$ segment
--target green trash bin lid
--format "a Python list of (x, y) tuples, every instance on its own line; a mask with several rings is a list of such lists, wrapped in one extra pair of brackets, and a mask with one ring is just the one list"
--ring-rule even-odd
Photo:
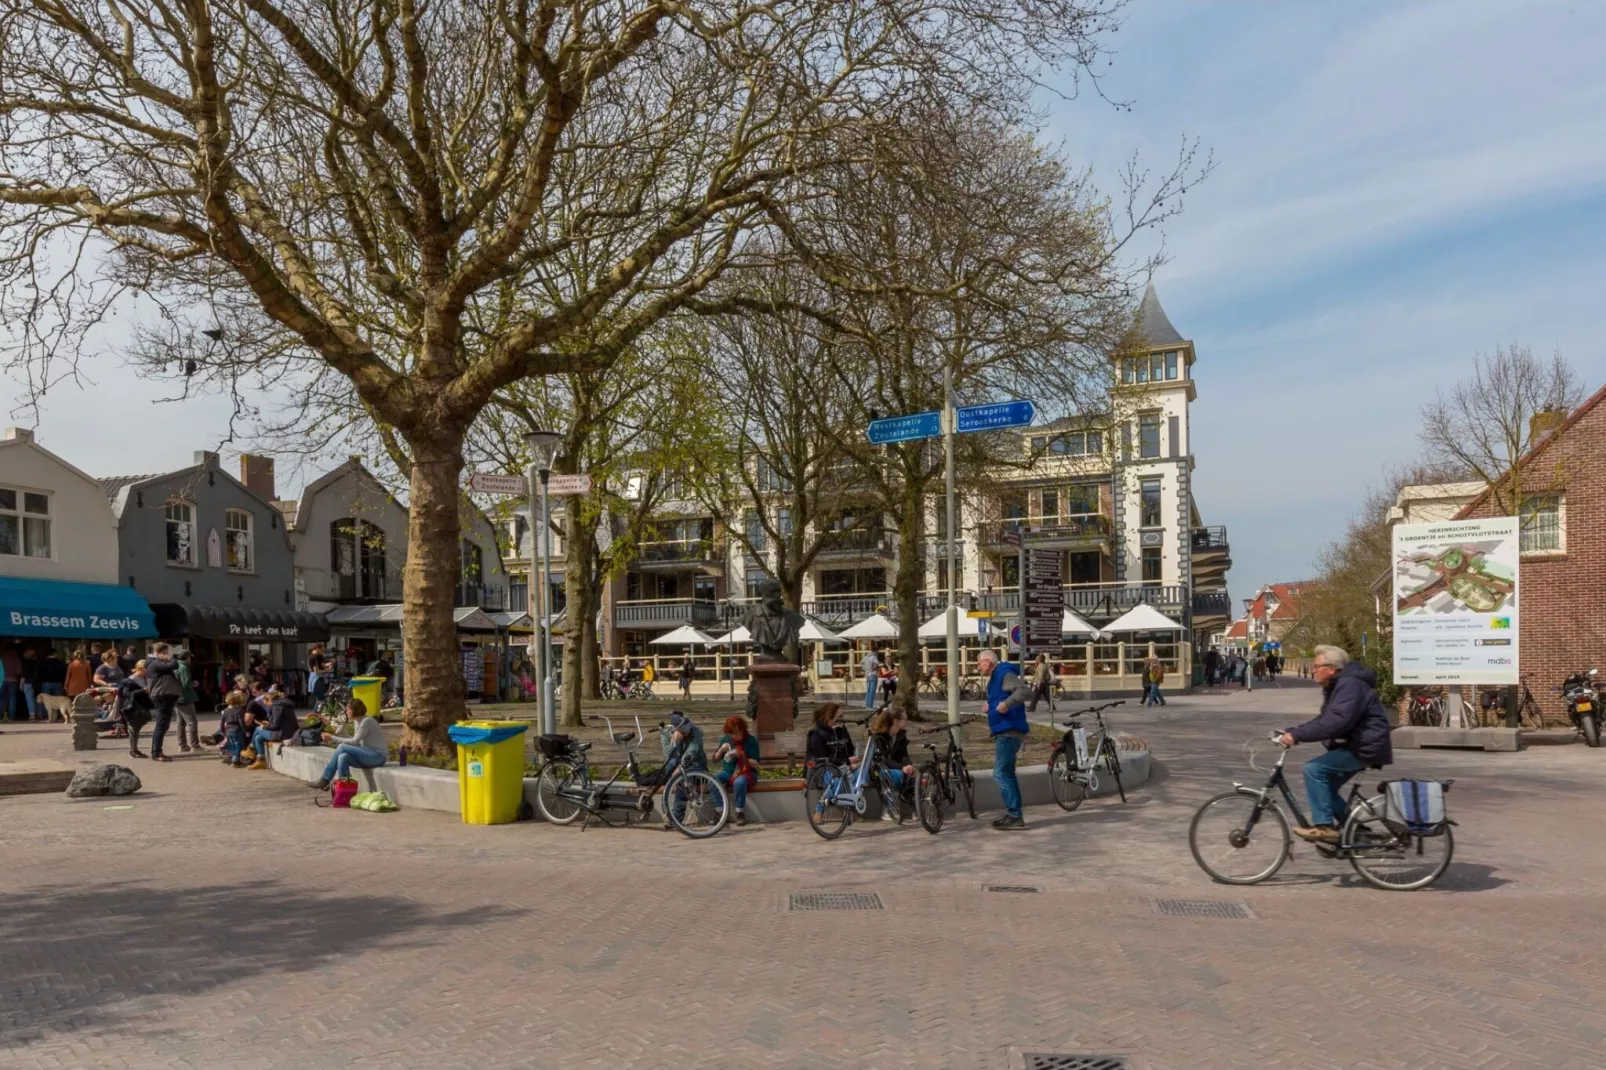
[(502, 742), (526, 731), (527, 725), (521, 723), (515, 724), (475, 724), (471, 722), (451, 726), (448, 732), (450, 740), (461, 745), (492, 744)]

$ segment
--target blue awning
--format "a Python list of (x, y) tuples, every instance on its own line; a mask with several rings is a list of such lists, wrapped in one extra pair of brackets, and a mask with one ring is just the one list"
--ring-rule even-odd
[(132, 588), (103, 584), (76, 583), (0, 576), (0, 636), (19, 637), (51, 637), (101, 639), (129, 639), (154, 637), (158, 634), (153, 613), (145, 598)]

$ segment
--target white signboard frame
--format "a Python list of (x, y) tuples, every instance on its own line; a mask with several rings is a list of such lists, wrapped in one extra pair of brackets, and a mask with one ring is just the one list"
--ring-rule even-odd
[(481, 472), (472, 474), (470, 478), (470, 489), (477, 493), (526, 496), (528, 492), (528, 484), (524, 476)]
[(555, 496), (576, 495), (589, 494), (592, 489), (592, 478), (588, 473), (570, 474), (554, 474), (549, 477), (548, 487), (549, 493)]
[(1395, 526), (1392, 533), (1393, 681), (1399, 685), (1511, 685), (1519, 683), (1519, 603), (1520, 525), (1516, 516)]

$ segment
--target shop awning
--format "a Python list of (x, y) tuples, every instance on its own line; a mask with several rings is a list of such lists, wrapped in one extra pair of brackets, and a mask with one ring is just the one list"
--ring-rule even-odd
[(196, 606), (168, 603), (152, 604), (159, 635), (164, 638), (200, 637), (225, 641), (320, 642), (330, 639), (330, 626), (325, 614), (289, 610)]
[(131, 588), (106, 584), (77, 583), (51, 580), (0, 577), (0, 637), (51, 637), (97, 639), (130, 639), (155, 637), (158, 632), (152, 609), (144, 598)]

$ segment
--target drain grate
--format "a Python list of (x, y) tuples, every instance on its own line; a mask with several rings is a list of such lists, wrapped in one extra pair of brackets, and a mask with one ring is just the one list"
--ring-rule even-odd
[(1036, 893), (1040, 891), (1037, 887), (1029, 886), (988, 885), (984, 887), (987, 892), (1002, 893)]
[(1245, 902), (1235, 901), (1154, 898), (1149, 901), (1155, 914), (1166, 916), (1241, 919), (1252, 919), (1256, 917)]
[(853, 910), (883, 910), (883, 904), (878, 894), (870, 893), (832, 893), (791, 893), (789, 899), (789, 911)]
[(1133, 1070), (1132, 1065), (1125, 1056), (1100, 1054), (1022, 1051), (1023, 1070)]

